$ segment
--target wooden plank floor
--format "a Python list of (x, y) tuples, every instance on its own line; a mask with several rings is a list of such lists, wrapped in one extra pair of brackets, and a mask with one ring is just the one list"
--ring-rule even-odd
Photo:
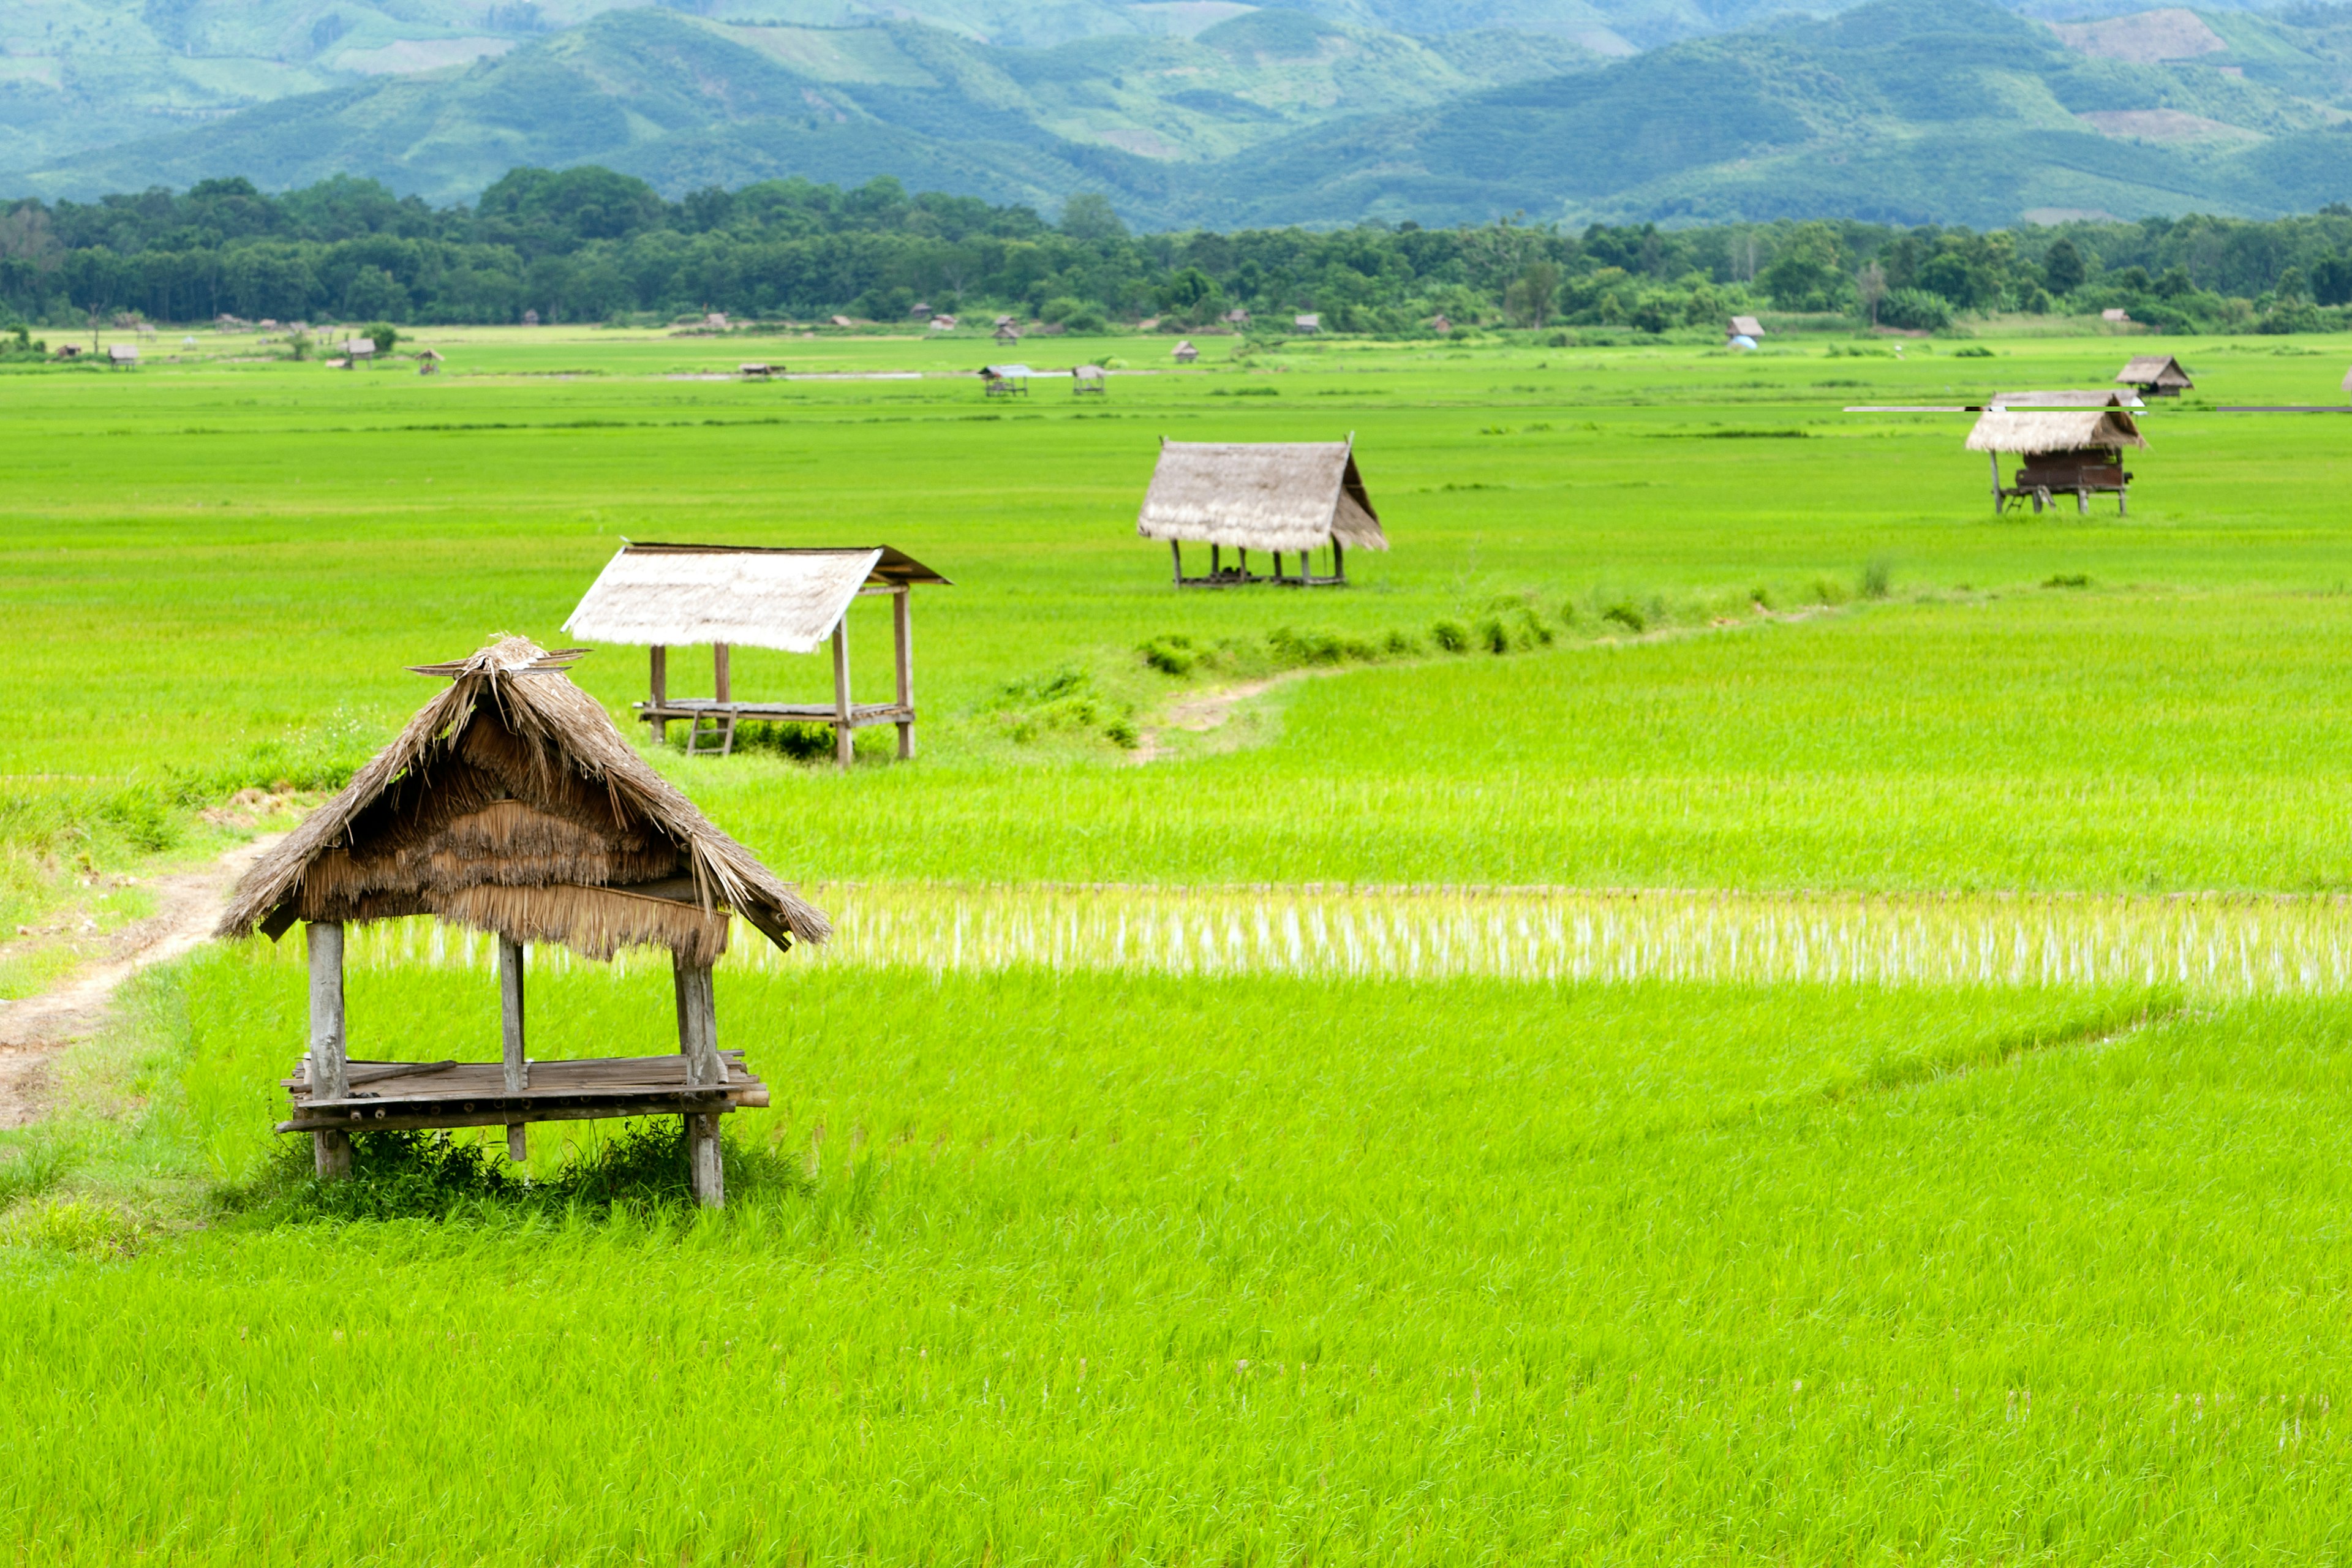
[(740, 1049), (720, 1052), (727, 1069), (724, 1086), (689, 1086), (683, 1055), (534, 1061), (530, 1066), (528, 1088), (510, 1094), (499, 1061), (418, 1064), (353, 1060), (349, 1065), (352, 1089), (344, 1100), (312, 1103), (308, 1082), (299, 1077), (280, 1080), (292, 1098), (292, 1115), (279, 1131), (405, 1130), (657, 1114), (719, 1113), (768, 1104), (767, 1086), (745, 1068)]

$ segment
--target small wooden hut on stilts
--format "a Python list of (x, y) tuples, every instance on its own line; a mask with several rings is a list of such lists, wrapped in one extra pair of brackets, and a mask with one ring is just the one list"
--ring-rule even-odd
[[(724, 1202), (718, 1119), (735, 1109), (766, 1105), (767, 1089), (735, 1052), (719, 1048), (712, 971), (737, 913), (780, 947), (826, 938), (828, 923), (638, 757), (600, 707), (563, 673), (576, 654), (549, 654), (523, 637), (507, 637), (462, 660), (415, 668), (451, 683), (336, 795), (243, 877), (216, 935), (279, 937), (298, 921), (308, 924), (310, 1047), (288, 1085), (294, 1113), (278, 1131), (311, 1133), (320, 1176), (349, 1174), (352, 1132), (505, 1125), (510, 1157), (527, 1158), (526, 1126), (536, 1121), (664, 1114), (683, 1116), (693, 1192), (707, 1205)], [(428, 914), (498, 936), (503, 1056), (498, 1064), (352, 1059), (347, 1050), (343, 968), (344, 931), (354, 923)], [(635, 945), (671, 951), (680, 1054), (671, 1057), (534, 1061), (526, 1052), (526, 944), (553, 942), (596, 961)]]
[[(899, 759), (915, 755), (910, 592), (914, 584), (951, 585), (947, 578), (891, 547), (778, 548), (630, 542), (611, 559), (563, 626), (566, 632), (589, 641), (649, 646), (649, 697), (636, 710), (662, 742), (671, 721), (688, 722), (688, 754), (730, 755), (738, 724), (745, 721), (831, 725), (838, 765), (850, 766), (855, 729), (887, 723), (897, 726)], [(805, 654), (830, 641), (835, 689), (830, 705), (737, 700), (732, 692), (730, 648), (738, 645)], [(851, 696), (846, 614), (857, 597), (892, 598), (896, 688), (890, 702), (856, 704)], [(713, 646), (714, 689), (710, 699), (673, 698), (668, 691), (667, 648), (705, 643)]]
[[(1266, 582), (1293, 586), (1344, 586), (1347, 549), (1387, 550), (1388, 544), (1352, 456), (1352, 437), (1344, 443), (1183, 443), (1165, 440), (1139, 517), (1139, 535), (1170, 542), (1176, 586), (1225, 586)], [(1182, 567), (1181, 543), (1208, 543), (1211, 560), (1207, 575), (1187, 577)], [(1256, 548), (1272, 557), (1272, 575), (1252, 574), (1246, 555)], [(1318, 575), (1313, 571), (1312, 552), (1328, 549), (1329, 571)], [(1297, 553), (1297, 572), (1286, 575), (1282, 556)], [(1222, 552), (1235, 550), (1235, 565), (1226, 566)]]
[[(2115, 493), (2118, 498), (2118, 515), (2127, 515), (2127, 486), (2133, 476), (2122, 468), (2124, 447), (2147, 448), (2129, 412), (2120, 408), (2024, 412), (1991, 410), (1983, 413), (1966, 441), (1967, 449), (1989, 454), (1996, 512), (2029, 501), (2036, 513), (2052, 504), (2056, 495), (2072, 491), (2076, 497), (2079, 512), (2087, 513), (2091, 493)], [(2015, 453), (2025, 460), (2012, 484), (2004, 485), (2000, 454)]]

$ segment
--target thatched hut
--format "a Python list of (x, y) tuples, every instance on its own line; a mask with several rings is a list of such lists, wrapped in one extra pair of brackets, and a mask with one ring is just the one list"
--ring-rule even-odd
[(1171, 358), (1176, 363), (1187, 364), (1196, 363), (1199, 357), (1199, 350), (1190, 340), (1181, 340), (1171, 352)]
[(107, 353), (109, 363), (111, 368), (136, 368), (140, 359), (140, 349), (136, 344), (127, 343), (107, 344)]
[(979, 373), (983, 381), (984, 396), (991, 397), (1027, 396), (1029, 377), (1034, 374), (1025, 364), (996, 364), (985, 366)]
[(1104, 367), (1091, 364), (1081, 364), (1073, 367), (1071, 371), (1074, 395), (1107, 395), (1108, 375)]
[(445, 356), (436, 350), (427, 348), (419, 352), (416, 356), (419, 375), (429, 375), (437, 374)]
[[(855, 729), (895, 724), (901, 760), (914, 755), (910, 590), (915, 584), (950, 585), (943, 576), (889, 546), (846, 548), (776, 548), (631, 542), (612, 557), (563, 626), (567, 633), (588, 641), (649, 646), (650, 698), (636, 711), (663, 740), (669, 721), (688, 721), (689, 755), (729, 755), (742, 721), (809, 723), (834, 727), (837, 764), (850, 766)], [(736, 644), (805, 654), (829, 642), (833, 657), (835, 693), (831, 704), (738, 701), (732, 692), (729, 649)], [(856, 598), (885, 595), (892, 598), (896, 684), (892, 701), (859, 705), (852, 700), (845, 617)], [(707, 643), (713, 647), (713, 696), (708, 700), (674, 697), (667, 691), (667, 649)]]
[[(238, 883), (216, 935), (279, 937), (298, 921), (309, 927), (310, 1049), (289, 1084), (294, 1112), (279, 1131), (311, 1131), (320, 1175), (349, 1173), (352, 1131), (506, 1125), (510, 1156), (526, 1158), (525, 1126), (535, 1121), (672, 1113), (685, 1117), (694, 1190), (704, 1204), (723, 1202), (717, 1120), (728, 1110), (767, 1103), (765, 1086), (717, 1042), (711, 966), (727, 947), (731, 915), (740, 915), (778, 946), (825, 939), (828, 922), (641, 759), (598, 705), (564, 674), (578, 652), (550, 654), (527, 639), (507, 637), (464, 659), (415, 668), (449, 682), (341, 792), (256, 864)], [(344, 1037), (343, 932), (351, 924), (422, 915), (497, 935), (503, 1022), (500, 1064), (351, 1060)], [(674, 958), (679, 1056), (535, 1062), (526, 1054), (523, 959), (529, 943), (554, 942), (599, 961), (626, 947), (667, 947)]]
[(1752, 348), (1758, 344), (1765, 334), (1759, 320), (1751, 315), (1735, 315), (1729, 319), (1727, 329), (1727, 347)]
[(1313, 334), (1319, 333), (1321, 330), (1320, 314), (1310, 312), (1295, 315), (1293, 321), (1294, 329), (1303, 334)]
[[(2087, 512), (2090, 493), (2116, 493), (2120, 516), (2127, 514), (2127, 486), (2133, 476), (2121, 467), (2123, 448), (2148, 447), (2128, 411), (2116, 408), (2024, 412), (1989, 410), (1982, 414), (1966, 441), (1967, 449), (1990, 455), (1996, 511), (2027, 501), (2039, 513), (2059, 492), (2074, 492), (2080, 512)], [(2000, 456), (2012, 452), (2024, 459), (2012, 485), (2003, 485)]]
[(2135, 387), (2142, 397), (2179, 397), (2185, 390), (2193, 389), (2193, 381), (2173, 355), (2140, 355), (2133, 357), (2114, 379), (2118, 383)]
[[(1171, 542), (1176, 586), (1223, 586), (1263, 582), (1301, 586), (1344, 585), (1346, 549), (1387, 550), (1387, 542), (1353, 458), (1351, 438), (1343, 443), (1188, 443), (1165, 440), (1139, 517), (1138, 534)], [(1210, 545), (1210, 569), (1206, 576), (1186, 577), (1180, 551), (1185, 541)], [(1272, 576), (1252, 575), (1246, 552), (1254, 547), (1272, 555)], [(1331, 570), (1316, 575), (1310, 552), (1328, 547)], [(1284, 574), (1282, 554), (1297, 552), (1297, 574)], [(1221, 554), (1226, 547), (1237, 551), (1237, 564), (1227, 568)]]

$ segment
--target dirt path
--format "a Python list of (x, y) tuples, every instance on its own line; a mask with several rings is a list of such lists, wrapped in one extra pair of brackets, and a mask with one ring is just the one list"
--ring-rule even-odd
[(236, 879), (283, 835), (272, 834), (231, 849), (211, 864), (171, 874), (150, 883), (161, 905), (155, 914), (116, 933), (110, 956), (76, 973), (57, 988), (35, 996), (0, 1004), (0, 1128), (26, 1125), (39, 1115), (52, 1058), (69, 1042), (90, 1034), (106, 1020), (116, 987), (143, 968), (179, 958), (207, 939)]

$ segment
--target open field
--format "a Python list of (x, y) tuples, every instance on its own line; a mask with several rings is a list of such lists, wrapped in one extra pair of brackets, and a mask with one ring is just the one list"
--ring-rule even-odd
[[(1962, 415), (1843, 415), (1845, 403), (1979, 401), (1990, 390), (2103, 384), (2136, 342), (2062, 337), (1855, 345), (1786, 338), (1748, 357), (1686, 347), (1302, 343), (1170, 371), (1164, 340), (1070, 340), (1018, 353), (1130, 361), (1099, 405), (1041, 379), (1025, 403), (982, 400), (968, 342), (681, 339), (596, 331), (445, 332), (442, 376), (193, 357), (130, 373), (1, 374), (0, 584), (14, 712), (0, 738), (0, 916), (99, 941), (141, 910), (138, 878), (283, 817), (197, 811), (366, 754), (431, 689), (403, 670), (512, 629), (560, 646), (562, 617), (621, 538), (897, 545), (957, 581), (915, 600), (919, 760), (834, 773), (772, 752), (656, 763), (841, 924), (832, 949), (778, 957), (740, 935), (719, 976), (721, 1043), (748, 1049), (775, 1103), (734, 1116), (730, 1208), (547, 1204), (515, 1187), (325, 1207), (271, 1151), (303, 1012), (299, 941), (207, 951), (136, 982), (118, 1026), (62, 1059), (48, 1122), (0, 1137), (0, 1548), (24, 1562), (2339, 1562), (2347, 1551), (2343, 1117), (2352, 1069), (2348, 420), (2223, 416), (2220, 403), (2334, 403), (2352, 340), (2172, 341), (2200, 389), (2147, 416), (2130, 514), (1993, 516)], [(1394, 550), (1350, 556), (1351, 592), (1177, 595), (1131, 522), (1158, 438), (1332, 439), (1351, 432)], [(494, 1059), (499, 1011), (482, 941), (409, 921), (353, 936), (354, 1051)], [(661, 1051), (673, 1026), (660, 966), (542, 956), (533, 974), (534, 1055)], [(39, 989), (82, 949), (34, 933), (0, 945), (0, 997)], [(736, 691), (816, 696), (821, 660), (739, 650)], [(604, 648), (575, 673), (618, 717), (643, 689), (643, 654)], [(616, 1145), (587, 1124), (533, 1129), (535, 1176)], [(778, 384), (701, 379), (751, 357), (812, 374)], [(887, 670), (880, 614), (854, 637), (854, 668)], [(1171, 674), (1143, 646), (1205, 656)]]

